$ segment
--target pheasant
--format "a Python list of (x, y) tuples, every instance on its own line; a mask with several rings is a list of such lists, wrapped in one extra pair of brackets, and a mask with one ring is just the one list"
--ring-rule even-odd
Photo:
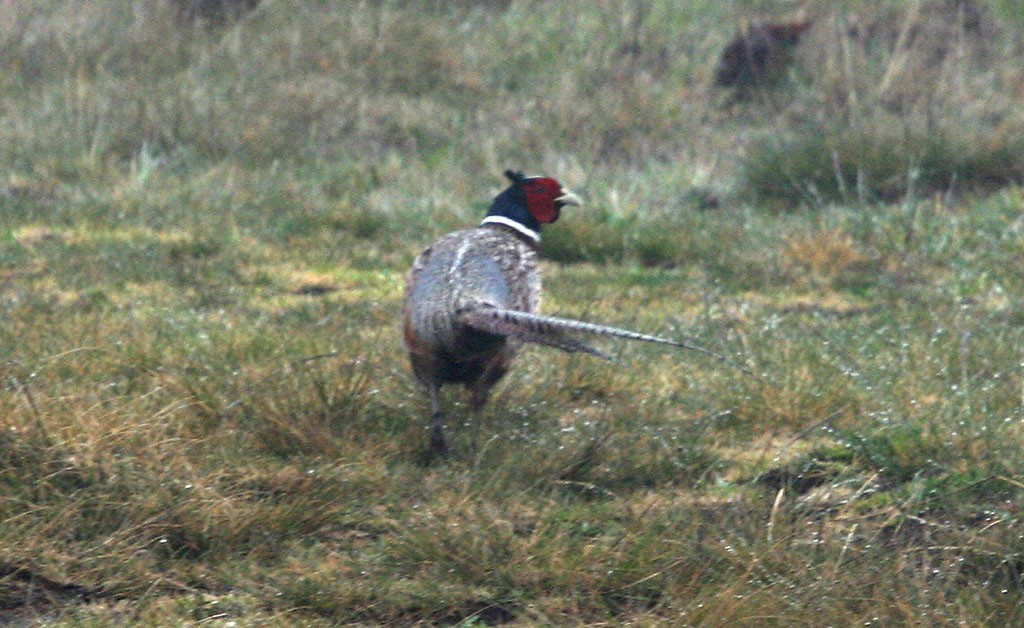
[(610, 360), (610, 355), (575, 338), (577, 334), (606, 335), (700, 350), (684, 343), (617, 328), (537, 314), (541, 299), (541, 282), (538, 270), (538, 247), (541, 225), (556, 222), (564, 206), (581, 206), (581, 199), (552, 178), (524, 176), (522, 172), (505, 171), (512, 184), (495, 198), (487, 215), (477, 228), (457, 231), (441, 237), (416, 257), (409, 275), (403, 307), (403, 334), (415, 378), (429, 391), (432, 415), (431, 452), (441, 456), (448, 454), (440, 392), (443, 383), (461, 383), (470, 391), (472, 419), (475, 425), (494, 385), (505, 375), (522, 343), (537, 343), (570, 352), (585, 352)]
[(803, 20), (786, 23), (770, 23), (757, 25), (737, 35), (724, 49), (716, 75), (716, 84), (720, 86), (734, 86), (741, 90), (753, 87), (769, 87), (779, 79), (792, 61), (792, 50), (797, 44), (802, 34), (810, 25), (811, 21)]

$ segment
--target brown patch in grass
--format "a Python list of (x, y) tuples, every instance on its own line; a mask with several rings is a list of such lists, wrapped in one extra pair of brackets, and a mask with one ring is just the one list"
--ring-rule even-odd
[(293, 294), (311, 296), (321, 296), (338, 290), (340, 288), (334, 283), (323, 281), (313, 281), (311, 282), (305, 282), (301, 284), (292, 291)]
[(884, 260), (868, 253), (847, 233), (838, 229), (827, 229), (813, 233), (788, 237), (781, 253), (781, 264), (784, 274), (792, 283), (810, 288), (823, 288), (839, 290), (869, 285), (875, 282), (878, 274), (884, 270)]
[(66, 240), (66, 236), (59, 232), (44, 226), (36, 225), (26, 227), (17, 231), (14, 236), (17, 241), (22, 245), (28, 247), (33, 247), (41, 244), (50, 243), (61, 243)]
[(805, 271), (815, 277), (833, 277), (847, 268), (868, 261), (868, 256), (863, 253), (850, 235), (839, 230), (831, 229), (804, 236), (796, 236), (788, 238), (782, 254), (788, 269)]
[(15, 622), (21, 622), (25, 625), (31, 625), (39, 616), (76, 603), (88, 603), (108, 595), (98, 588), (54, 580), (30, 569), (6, 563), (0, 563), (0, 622), (4, 625), (16, 625)]

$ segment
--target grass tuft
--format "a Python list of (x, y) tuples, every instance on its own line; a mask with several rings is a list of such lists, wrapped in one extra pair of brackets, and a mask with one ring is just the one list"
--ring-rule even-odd
[(900, 199), (937, 194), (987, 193), (1007, 185), (1020, 184), (1024, 173), (1018, 158), (1023, 128), (1012, 94), (1021, 77), (1018, 71), (999, 62), (1014, 36), (1016, 25), (1003, 19), (999, 3), (977, 2), (965, 4), (932, 0), (905, 7), (890, 3), (870, 3), (833, 10), (816, 23), (806, 40), (802, 65), (808, 73), (809, 85), (794, 92), (777, 118), (784, 123), (755, 136), (738, 160), (741, 194), (778, 207), (835, 203), (893, 202)]
[(751, 148), (742, 165), (746, 189), (760, 202), (818, 206), (832, 202), (893, 202), (904, 198), (968, 192), (986, 193), (1008, 186), (1024, 183), (1024, 164), (1019, 157), (1023, 135), (1022, 128), (997, 128), (965, 131), (962, 127), (927, 129), (894, 128), (894, 122), (883, 117), (848, 127), (832, 125), (802, 129), (791, 137), (769, 137)]

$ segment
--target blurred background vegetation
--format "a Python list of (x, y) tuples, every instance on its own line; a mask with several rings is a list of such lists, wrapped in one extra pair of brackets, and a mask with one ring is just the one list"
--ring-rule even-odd
[[(73, 184), (107, 168), (162, 166), (186, 168), (229, 160), (255, 166), (278, 162), (378, 168), (364, 177), (386, 179), (390, 168), (461, 173), (466, 181), (491, 176), (505, 164), (522, 162), (575, 175), (578, 185), (660, 164), (676, 173), (663, 187), (778, 199), (786, 206), (850, 200), (893, 200), (909, 190), (991, 189), (1020, 179), (1021, 72), (1011, 60), (1019, 55), (1021, 19), (1013, 3), (979, 0), (817, 3), (597, 2), (591, 4), (511, 2), (355, 2), (245, 3), (234, 0), (181, 0), (174, 2), (7, 2), (4, 13), (4, 162), (13, 173)], [(740, 27), (760, 21), (796, 19), (812, 22), (780, 89), (754, 94), (747, 106), (722, 106), (727, 99), (712, 81), (718, 54)], [(205, 13), (191, 5), (228, 8)]]

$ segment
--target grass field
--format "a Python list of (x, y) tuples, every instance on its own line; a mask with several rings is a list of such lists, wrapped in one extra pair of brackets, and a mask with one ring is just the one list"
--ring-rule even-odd
[[(55, 626), (294, 626), (379, 625), (1010, 626), (1024, 624), (1024, 74), (1024, 22), (1014, 1), (950, 0), (807, 2), (814, 23), (780, 86), (736, 102), (712, 83), (718, 54), (743, 21), (792, 18), (797, 3), (642, 0), (385, 1), (268, 0), (236, 22), (191, 25), (156, 0), (9, 0), (0, 14), (0, 624)], [(428, 407), (404, 360), (398, 318), (405, 273), (418, 250), (442, 233), (478, 222), (510, 167), (557, 177), (586, 200), (544, 231), (545, 312), (687, 339), (729, 356), (732, 364), (690, 352), (606, 342), (617, 364), (535, 347), (525, 351), (491, 401), (473, 451), (465, 398), (451, 390), (453, 457), (424, 465)]]

